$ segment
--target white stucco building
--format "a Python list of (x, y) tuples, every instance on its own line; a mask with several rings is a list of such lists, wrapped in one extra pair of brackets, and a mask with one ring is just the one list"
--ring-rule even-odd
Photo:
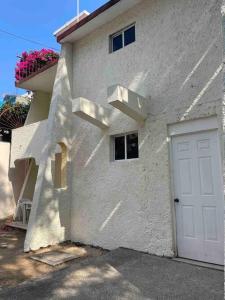
[(221, 2), (216, 0), (169, 0), (112, 0), (91, 14), (84, 13), (79, 21), (72, 20), (55, 33), (62, 48), (58, 64), (23, 81), (17, 86), (34, 91), (34, 97), (25, 127), (13, 131), (11, 166), (22, 159), (33, 158), (38, 169), (35, 179), (31, 213), (24, 247), (25, 251), (36, 249), (67, 240), (98, 246), (108, 249), (124, 247), (164, 256), (178, 256), (222, 265), (224, 255), (223, 246), (223, 213), (224, 209), (222, 168), (223, 148), (222, 102), (223, 96), (223, 46)]

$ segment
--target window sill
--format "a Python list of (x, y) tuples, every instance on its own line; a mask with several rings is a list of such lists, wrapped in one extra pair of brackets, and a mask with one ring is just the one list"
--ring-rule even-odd
[(130, 159), (116, 160), (112, 160), (109, 162), (114, 163), (126, 163), (138, 161), (140, 158), (132, 158), (134, 159)]
[(123, 50), (124, 50), (128, 49), (136, 44), (136, 41), (123, 47), (115, 51), (109, 51), (109, 54), (114, 54), (119, 53)]

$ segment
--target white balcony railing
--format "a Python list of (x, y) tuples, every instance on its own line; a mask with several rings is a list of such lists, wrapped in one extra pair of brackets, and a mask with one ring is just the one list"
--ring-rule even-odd
[(56, 64), (57, 64), (58, 60), (59, 59), (53, 59), (55, 60), (44, 62), (46, 61), (35, 61), (29, 64), (27, 64), (26, 68), (20, 69), (18, 68), (17, 72), (16, 70), (16, 81), (18, 84), (28, 79), (33, 76), (35, 76), (39, 73), (44, 71), (50, 68)]

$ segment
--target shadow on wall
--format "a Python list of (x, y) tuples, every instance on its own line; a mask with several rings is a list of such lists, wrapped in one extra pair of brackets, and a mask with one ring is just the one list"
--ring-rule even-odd
[[(107, 72), (116, 74), (111, 84), (118, 83), (147, 97), (152, 84), (153, 93), (151, 104), (151, 110), (150, 122), (158, 114), (165, 114), (165, 118), (169, 116), (173, 122), (186, 120), (200, 116), (199, 110), (199, 105), (212, 102), (212, 106), (215, 106), (213, 102), (218, 100), (222, 97), (222, 82), (221, 78), (222, 64), (220, 33), (215, 36), (208, 25), (212, 22), (214, 29), (217, 25), (214, 21), (215, 15), (209, 16), (215, 11), (211, 1), (206, 7), (211, 9), (211, 13), (199, 10), (199, 20), (189, 24), (186, 29), (189, 34), (185, 35), (181, 30), (175, 38), (179, 40), (182, 32), (182, 43), (172, 55), (168, 48), (160, 49), (160, 54), (164, 59), (160, 60), (155, 59), (159, 74), (153, 74), (152, 70), (146, 70), (146, 66), (141, 66), (142, 70), (134, 75), (132, 71), (121, 79), (120, 77), (128, 63), (119, 62), (122, 72)], [(96, 170), (96, 178), (102, 178), (106, 183), (113, 173), (113, 166), (104, 169), (104, 163), (97, 165), (93, 162), (108, 159), (109, 155), (103, 156), (102, 150), (106, 151), (105, 143), (107, 139), (108, 132), (102, 132), (83, 121), (77, 126), (74, 120), (74, 137), (72, 145), (71, 159), (76, 167), (76, 173), (72, 173), (75, 178), (80, 176), (87, 184), (89, 190), (93, 189), (93, 194), (84, 195), (88, 192), (78, 186), (72, 197), (73, 201), (80, 201), (72, 212), (79, 220), (76, 224), (82, 224), (81, 228), (85, 230), (94, 232), (96, 221), (92, 223), (89, 208), (94, 200), (98, 198), (98, 204), (106, 203), (102, 189), (102, 185), (96, 186), (96, 181), (90, 177), (89, 169)], [(167, 163), (168, 155), (167, 124), (165, 119), (165, 125), (158, 128), (152, 122), (150, 129), (143, 130), (140, 142), (141, 154), (152, 144), (151, 166), (148, 170), (149, 174), (154, 169), (153, 179), (162, 172), (161, 165)], [(124, 214), (120, 213), (121, 209), (120, 202), (113, 204), (100, 212), (98, 222), (104, 218), (99, 230), (102, 232), (106, 231), (108, 225), (117, 223), (111, 218), (117, 217), (124, 220)], [(112, 127), (117, 129), (117, 125), (123, 124), (122, 130), (127, 130), (125, 117), (114, 109)], [(83, 89), (84, 95), (75, 95), (92, 99), (88, 94), (91, 89)], [(90, 77), (94, 79), (102, 77), (93, 74), (99, 69), (94, 68)], [(122, 176), (115, 177), (118, 183), (117, 188), (123, 180)], [(107, 86), (105, 86), (101, 95), (106, 95)], [(109, 188), (107, 198), (112, 193), (113, 187)], [(110, 68), (117, 68), (119, 64), (108, 66)], [(208, 111), (214, 114), (215, 112), (209, 106)], [(155, 88), (153, 85), (157, 77), (158, 81)], [(153, 201), (158, 201), (155, 197), (150, 196)], [(157, 138), (157, 142), (153, 144), (152, 140)], [(102, 205), (96, 205), (96, 211)], [(102, 83), (96, 86), (102, 88)], [(96, 241), (100, 234), (96, 234)], [(203, 36), (209, 37), (203, 40)], [(86, 174), (84, 168), (88, 169)], [(125, 82), (129, 76), (129, 81)], [(161, 158), (164, 151), (163, 160)], [(203, 108), (200, 112), (203, 114)], [(76, 231), (76, 225), (73, 230)]]
[(36, 165), (35, 160), (36, 159), (30, 158), (26, 158), (28, 159), (24, 159), (15, 161), (15, 168), (11, 168), (9, 171), (9, 178), (11, 182), (11, 184), (15, 205), (17, 205), (19, 199), (24, 199), (32, 201), (33, 199), (34, 192), (37, 178), (38, 170), (38, 165)]
[[(153, 92), (150, 111), (154, 115), (165, 113), (177, 112), (177, 120), (184, 120), (190, 118), (194, 113), (198, 106), (206, 101), (208, 102), (218, 100), (221, 95), (222, 98), (222, 87), (220, 96), (218, 92), (218, 82), (221, 86), (220, 78), (222, 67), (222, 56), (220, 48), (221, 40), (221, 32), (218, 32), (216, 37), (212, 30), (208, 30), (208, 24), (219, 15), (216, 10), (219, 5), (214, 2), (207, 4), (206, 10), (207, 14), (200, 10), (198, 21), (194, 25), (193, 23), (183, 24), (185, 29), (189, 34), (184, 36), (184, 40), (176, 51), (169, 53), (170, 49), (159, 47), (159, 51), (151, 54), (161, 55), (163, 59), (159, 60), (155, 58), (155, 62), (159, 63), (157, 70), (158, 74), (153, 74), (151, 70), (146, 70), (145, 66), (139, 64), (139, 69), (143, 69), (138, 73), (138, 69), (134, 77), (133, 72), (129, 72), (133, 77), (126, 76), (120, 80), (120, 72), (115, 72), (116, 75), (111, 85), (118, 83), (146, 97)], [(78, 140), (75, 135), (72, 147), (76, 147), (76, 154), (87, 140), (88, 135), (83, 134)], [(126, 118), (118, 111), (114, 109), (111, 116), (112, 127), (113, 126)], [(91, 152), (90, 157), (98, 151), (98, 146)], [(127, 62), (119, 63), (121, 69), (126, 66)], [(207, 34), (208, 38), (202, 42), (202, 38), (203, 34)], [(103, 92), (101, 89), (101, 94), (106, 95), (107, 91), (107, 86)], [(118, 68), (117, 62), (114, 66), (106, 66), (109, 68)], [(157, 85), (151, 87), (157, 78)], [(96, 144), (101, 144), (101, 136)], [(211, 9), (212, 15), (207, 12)], [(174, 54), (179, 50), (178, 56)], [(76, 95), (85, 97), (89, 95)], [(163, 42), (159, 37), (158, 42)], [(173, 55), (169, 61), (169, 55)], [(114, 72), (106, 72), (108, 75)], [(129, 83), (125, 82), (129, 77)], [(81, 129), (85, 132), (85, 126)], [(162, 146), (166, 146), (166, 140)], [(182, 2), (180, 7), (184, 6)], [(93, 78), (99, 78), (97, 75)], [(222, 16), (221, 18), (221, 26), (222, 24)], [(144, 142), (141, 141), (143, 147)], [(173, 41), (170, 41), (172, 46)], [(173, 31), (179, 33), (179, 31)]]
[[(154, 79), (151, 69), (146, 71), (146, 67), (140, 66), (141, 71), (129, 79), (129, 83), (123, 81), (119, 83), (144, 96), (149, 93), (149, 85), (158, 78), (157, 87), (153, 89), (153, 102), (151, 100), (152, 112), (159, 113), (174, 112), (174, 108), (181, 109), (180, 120), (183, 115), (186, 119), (194, 112), (197, 105), (209, 99), (216, 100), (214, 96), (219, 94), (211, 92), (212, 87), (220, 72), (220, 63), (216, 57), (211, 63), (211, 58), (216, 56), (212, 54), (219, 49), (219, 42), (211, 33), (208, 40), (203, 43), (201, 37), (206, 30), (208, 30), (207, 23), (211, 21), (202, 13), (201, 19), (193, 28), (193, 24), (189, 25), (190, 35), (186, 36), (178, 55), (173, 54), (173, 57), (169, 61), (168, 48), (160, 49), (165, 52), (159, 54), (168, 58), (164, 60), (155, 59), (155, 61), (160, 61), (157, 72)], [(62, 93), (61, 85), (64, 85), (66, 89), (70, 90), (66, 72), (63, 68), (63, 64), (59, 65), (58, 74), (63, 75), (56, 79), (54, 87), (55, 93), (59, 90), (59, 94), (50, 107), (49, 120), (50, 141), (44, 141), (42, 152), (49, 146), (53, 154), (53, 149), (58, 141), (66, 140), (69, 150), (73, 148), (73, 153), (81, 152), (82, 162), (81, 168), (89, 166), (100, 152), (101, 147), (104, 142), (104, 134), (100, 133), (96, 134), (97, 138), (94, 144), (90, 145), (89, 137), (93, 128), (88, 129), (88, 126), (78, 126), (84, 131), (89, 131), (80, 134), (81, 136), (77, 138), (73, 132), (75, 122), (75, 118), (72, 113), (72, 106), (69, 100), (69, 95), (60, 96)], [(41, 190), (40, 199), (36, 199), (43, 202), (38, 208), (35, 224), (39, 228), (44, 230), (51, 240), (58, 236), (56, 227), (65, 230), (71, 217), (69, 209), (71, 197), (73, 200), (73, 195), (70, 190), (72, 177), (80, 175), (74, 173), (71, 167), (71, 163), (68, 164), (67, 174), (69, 174), (67, 188), (59, 189), (54, 189), (54, 181), (52, 173), (52, 157), (46, 157), (46, 165), (40, 166), (39, 175), (45, 180), (38, 182), (38, 186)], [(164, 136), (157, 146), (156, 153), (156, 158), (159, 159), (158, 153), (159, 153), (168, 146)], [(118, 123), (123, 118), (119, 112), (115, 113), (114, 123)], [(145, 141), (148, 141), (148, 131), (139, 144), (144, 148)], [(104, 215), (105, 221), (102, 231), (107, 226), (106, 222), (108, 217)], [(204, 71), (208, 65), (212, 66), (211, 70)], [(209, 97), (203, 97), (210, 91)], [(115, 83), (120, 80), (119, 75)], [(55, 224), (60, 224), (60, 226), (54, 227)], [(104, 92), (107, 93), (107, 85)], [(76, 95), (85, 97), (87, 95)], [(197, 57), (196, 53), (201, 53)]]
[[(47, 158), (47, 165), (46, 170), (44, 165), (42, 165), (39, 171), (36, 187), (36, 191), (39, 191), (42, 195), (37, 208), (37, 215), (34, 229), (37, 233), (36, 238), (35, 245), (38, 245), (38, 241), (40, 238), (40, 243), (43, 247), (54, 244), (69, 238), (70, 226), (69, 228), (70, 218), (70, 196), (71, 198), (69, 183), (69, 177), (71, 166), (71, 164), (68, 160), (68, 150), (66, 145), (62, 142), (56, 144), (56, 146), (51, 156)], [(42, 243), (43, 238), (48, 241), (44, 246)], [(43, 181), (41, 180), (43, 175)]]
[[(37, 182), (35, 190), (36, 194), (34, 197), (37, 211), (33, 215), (33, 227), (44, 231), (44, 236), (48, 235), (50, 243), (58, 236), (57, 230), (65, 230), (65, 226), (68, 231), (70, 227), (65, 225), (69, 223), (69, 200), (70, 196), (68, 192), (69, 183), (61, 182), (66, 179), (65, 173), (68, 172), (64, 165), (65, 159), (63, 143), (59, 143), (63, 150), (57, 160), (60, 167), (61, 174), (58, 178), (58, 183), (54, 187), (54, 177), (51, 172), (51, 154), (49, 154), (55, 146), (54, 142), (57, 141), (67, 140), (69, 145), (70, 140), (71, 130), (70, 126), (72, 111), (71, 103), (68, 110), (68, 104), (60, 97), (60, 93), (56, 93), (57, 97), (50, 107), (49, 117), (44, 130), (44, 134), (41, 133), (43, 132), (42, 121), (35, 129), (31, 138), (22, 152), (22, 155), (27, 157), (34, 156), (35, 150), (40, 147), (40, 152), (38, 154), (40, 162)], [(61, 81), (67, 78), (63, 64), (59, 64), (58, 71), (61, 75), (61, 78), (56, 78), (55, 87), (56, 90)], [(15, 186), (15, 192), (18, 199), (17, 188)], [(64, 82), (66, 86), (68, 83)]]
[[(218, 89), (221, 85), (219, 75), (221, 68), (222, 59), (221, 42), (222, 36), (217, 23), (214, 21), (219, 19), (220, 15), (220, 9), (218, 4), (214, 1), (208, 2), (205, 6), (204, 10), (196, 10), (197, 17), (195, 22), (190, 22), (190, 17), (182, 18), (182, 25), (173, 29), (180, 16), (179, 14), (175, 17), (168, 14), (174, 12), (168, 6), (172, 6), (164, 1), (166, 6), (166, 19), (160, 25), (162, 31), (167, 32), (168, 36), (155, 34), (153, 41), (150, 34), (146, 36), (143, 42), (147, 45), (152, 45), (152, 51), (143, 54), (143, 60), (137, 61), (135, 56), (132, 58), (137, 65), (137, 69), (134, 74), (132, 63), (130, 69), (124, 77), (119, 76), (120, 72), (115, 72), (116, 75), (111, 84), (118, 83), (146, 97), (151, 96), (152, 98), (150, 111), (152, 114), (167, 113), (179, 108), (183, 110), (184, 117), (188, 117), (189, 112), (191, 113), (197, 105), (207, 101), (211, 101), (218, 100)], [(178, 12), (186, 7), (188, 12), (190, 3), (182, 0), (177, 6)], [(112, 68), (120, 68), (123, 75), (127, 62), (123, 63), (116, 63)], [(145, 61), (149, 61), (149, 53), (151, 53), (151, 62), (154, 62), (151, 69), (146, 69)], [(168, 32), (168, 22), (171, 26), (171, 32)], [(138, 47), (135, 51), (141, 51)], [(150, 13), (147, 9), (146, 15)], [(156, 2), (152, 2), (153, 7)]]
[(15, 206), (15, 202), (13, 198), (13, 195), (8, 176), (9, 168), (10, 145), (9, 143), (0, 142), (0, 219), (4, 219), (13, 214)]
[(27, 160), (19, 160), (15, 161), (15, 168), (10, 168), (9, 171), (9, 179), (11, 183), (14, 201), (15, 201), (15, 204), (17, 204), (22, 187), (25, 179), (27, 166), (26, 161)]
[[(71, 198), (70, 185), (70, 176), (64, 176), (68, 179), (66, 185), (62, 183), (63, 176), (60, 176), (60, 186), (65, 186), (58, 188), (54, 181), (55, 177), (52, 173), (52, 163), (55, 159), (55, 149), (58, 142), (62, 149), (62, 142), (69, 148), (71, 137), (71, 124), (72, 108), (70, 88), (70, 84), (67, 73), (72, 69), (72, 63), (67, 61), (67, 52), (64, 48), (72, 52), (72, 45), (63, 45), (59, 61), (49, 114), (43, 142), (43, 147), (41, 148), (39, 169), (31, 213), (25, 243), (25, 250), (36, 249), (60, 242), (69, 238), (70, 224), (70, 202)], [(66, 171), (63, 165), (63, 150), (61, 158), (58, 160), (62, 173), (68, 174), (69, 166)], [(30, 145), (34, 142), (32, 138)]]
[(8, 179), (8, 173), (4, 170), (0, 164), (0, 166), (0, 210), (0, 220), (1, 220), (5, 219), (13, 214), (15, 209), (15, 202), (13, 196), (12, 190), (10, 186), (10, 183)]

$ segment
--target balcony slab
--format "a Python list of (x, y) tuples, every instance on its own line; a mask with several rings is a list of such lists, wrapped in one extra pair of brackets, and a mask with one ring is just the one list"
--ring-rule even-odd
[(119, 109), (120, 111), (133, 119), (138, 122), (143, 122), (147, 118), (148, 110), (148, 106), (147, 99), (140, 95), (122, 86), (118, 85), (115, 85), (108, 88), (108, 103), (111, 105), (115, 108)]
[(47, 65), (41, 69), (39, 71), (35, 72), (26, 78), (19, 81), (15, 82), (16, 87), (32, 91), (41, 91), (49, 93), (52, 93), (54, 83), (57, 70), (57, 68), (58, 62), (54, 62), (53, 64)]
[(74, 99), (73, 102), (73, 106), (72, 110), (74, 114), (85, 120), (98, 127), (102, 129), (107, 129), (109, 126), (109, 110), (105, 108), (104, 107), (84, 98), (80, 97), (81, 98)]

